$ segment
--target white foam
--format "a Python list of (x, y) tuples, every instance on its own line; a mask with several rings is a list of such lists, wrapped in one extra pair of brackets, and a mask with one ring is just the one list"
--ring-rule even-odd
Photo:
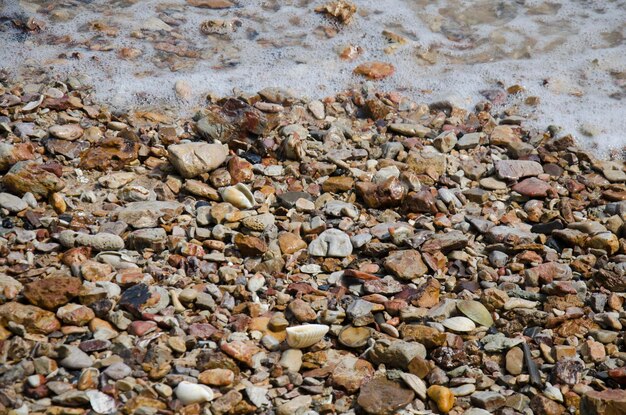
[[(577, 136), (581, 144), (604, 155), (610, 150), (626, 147), (626, 103), (626, 81), (626, 0), (595, 2), (575, 0), (548, 3), (538, 0), (528, 0), (523, 4), (485, 0), (363, 0), (356, 2), (359, 10), (349, 26), (340, 28), (334, 37), (326, 39), (319, 27), (337, 27), (325, 17), (313, 11), (324, 0), (240, 0), (240, 6), (225, 10), (208, 10), (188, 6), (183, 0), (129, 2), (100, 0), (77, 4), (66, 10), (73, 17), (64, 22), (50, 17), (64, 10), (61, 5), (45, 16), (36, 2), (4, 1), (0, 16), (31, 15), (48, 23), (44, 32), (28, 35), (19, 34), (7, 21), (0, 32), (4, 45), (0, 50), (0, 65), (17, 73), (31, 65), (44, 68), (62, 79), (69, 74), (88, 75), (98, 99), (120, 109), (147, 104), (165, 104), (186, 111), (202, 103), (207, 92), (226, 95), (237, 89), (252, 93), (268, 86), (280, 86), (312, 98), (327, 96), (363, 81), (351, 73), (355, 66), (370, 59), (393, 63), (397, 72), (388, 79), (377, 83), (382, 90), (401, 90), (417, 101), (449, 99), (469, 107), (481, 99), (480, 91), (498, 86), (525, 85), (526, 93), (509, 99), (508, 105), (518, 104), (520, 113), (530, 116), (530, 123), (542, 128), (554, 123)], [(162, 17), (180, 38), (176, 48), (197, 51), (202, 59), (177, 59), (193, 65), (173, 72), (165, 60), (172, 55), (156, 50), (152, 42), (130, 36), (149, 20)], [(204, 36), (199, 30), (200, 23), (209, 18), (238, 19), (242, 26), (229, 37)], [(193, 86), (194, 98), (190, 104), (179, 101), (174, 95), (174, 83), (186, 79)], [(390, 55), (383, 52), (390, 44), (381, 33), (385, 28), (406, 37), (409, 41)], [(336, 51), (349, 44), (360, 46), (365, 51), (354, 63), (340, 60)], [(118, 36), (111, 37), (87, 30), (94, 19), (118, 28)], [(141, 49), (145, 54), (134, 60), (120, 60), (116, 51), (124, 47)], [(81, 44), (95, 38), (114, 50), (106, 52), (90, 51)], [(47, 45), (49, 39), (70, 34), (77, 45)], [(542, 103), (536, 108), (523, 105), (524, 97), (538, 95)], [(418, 57), (418, 51), (429, 51), (436, 56), (436, 64), (430, 64)], [(80, 52), (83, 59), (58, 60), (59, 55)], [(179, 26), (167, 19), (166, 15), (180, 20)], [(580, 131), (593, 132), (592, 138)]]

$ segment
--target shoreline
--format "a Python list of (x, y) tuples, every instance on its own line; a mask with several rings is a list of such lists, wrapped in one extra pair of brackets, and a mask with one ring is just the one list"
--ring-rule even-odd
[(494, 114), (489, 100), (478, 104), (474, 113), (445, 103), (418, 104), (396, 93), (378, 93), (365, 87), (307, 103), (281, 89), (267, 88), (252, 96), (215, 99), (193, 117), (180, 119), (158, 111), (110, 112), (79, 90), (59, 82), (31, 92), (5, 78), (0, 86), (0, 209), (0, 412), (29, 413), (135, 413), (201, 413), (205, 406), (214, 414), (278, 413), (407, 414), (431, 409), (436, 413), (479, 415), (499, 411), (560, 414), (572, 407), (589, 414), (605, 405), (624, 405), (626, 376), (623, 333), (626, 280), (626, 172), (623, 160), (599, 160), (556, 130), (526, 131), (518, 114)]

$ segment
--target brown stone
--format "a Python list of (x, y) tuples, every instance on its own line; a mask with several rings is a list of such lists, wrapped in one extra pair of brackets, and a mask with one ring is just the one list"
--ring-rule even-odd
[(198, 376), (198, 381), (203, 384), (222, 387), (223, 386), (227, 386), (233, 383), (235, 375), (232, 371), (228, 369), (215, 368), (213, 369), (209, 369), (202, 372)]
[(565, 409), (563, 406), (541, 394), (535, 394), (531, 400), (530, 407), (535, 414), (550, 415), (560, 415), (564, 413)]
[(298, 321), (302, 323), (307, 322), (311, 322), (315, 321), (317, 317), (316, 313), (310, 305), (301, 299), (295, 299), (290, 303), (288, 307), (288, 311), (293, 314), (293, 315)]
[(138, 138), (135, 134), (127, 130), (116, 136), (103, 138), (98, 143), (83, 154), (81, 158), (80, 167), (87, 170), (94, 169), (105, 171), (110, 169), (114, 170), (118, 170), (127, 165), (138, 158), (139, 150), (140, 146)]
[(346, 356), (340, 360), (333, 370), (331, 377), (333, 386), (343, 388), (349, 393), (356, 393), (360, 388), (362, 384), (368, 381), (374, 373), (374, 369), (371, 363), (363, 359), (356, 358), (352, 356)]
[(429, 308), (434, 306), (438, 304), (439, 302), (440, 289), (441, 285), (437, 280), (433, 278), (429, 278), (427, 282), (418, 287), (417, 293), (411, 297), (411, 303), (416, 306), (421, 307)]
[(376, 377), (363, 385), (357, 400), (358, 405), (368, 414), (375, 415), (391, 415), (407, 405), (413, 400), (415, 395), (413, 391), (403, 387), (397, 382), (391, 381), (384, 377)]
[(547, 183), (537, 178), (532, 177), (523, 180), (513, 186), (512, 189), (517, 192), (524, 196), (534, 198), (542, 198), (546, 197), (551, 189), (551, 186)]
[(261, 239), (254, 236), (246, 235), (239, 233), (235, 235), (234, 241), (237, 247), (243, 256), (257, 256), (261, 255), (266, 252), (267, 252), (268, 248), (267, 244)]
[(427, 273), (428, 269), (422, 260), (421, 255), (415, 250), (404, 250), (400, 251), (396, 251), (389, 254), (384, 264), (385, 268), (396, 276), (401, 279), (410, 280), (421, 276)]
[(53, 313), (31, 305), (25, 305), (15, 302), (10, 302), (0, 306), (0, 323), (5, 326), (10, 321), (24, 326), (27, 331), (39, 334), (48, 334), (60, 329), (61, 325)]
[(78, 295), (82, 284), (80, 279), (71, 277), (50, 277), (27, 284), (24, 290), (24, 295), (31, 304), (47, 309), (52, 310), (62, 305), (67, 304), (70, 300)]
[(47, 166), (33, 161), (22, 161), (15, 164), (4, 176), (2, 180), (5, 187), (12, 193), (21, 196), (30, 191), (38, 199), (44, 199), (53, 193), (62, 190), (65, 186), (65, 182), (55, 174), (50, 172)]
[(0, 146), (0, 171), (5, 171), (11, 168), (15, 164), (20, 161), (32, 160), (34, 157), (34, 147), (32, 143), (20, 143), (11, 145), (11, 144), (2, 143)]
[(394, 73), (395, 69), (393, 65), (383, 62), (375, 61), (373, 62), (367, 62), (362, 64), (358, 66), (354, 69), (354, 73), (365, 77), (372, 80), (377, 80), (386, 78), (390, 76)]
[(442, 346), (446, 343), (446, 334), (441, 332), (435, 328), (419, 324), (405, 324), (400, 330), (401, 338), (406, 341), (416, 341), (423, 344), (427, 349), (431, 349)]
[(375, 184), (371, 182), (356, 182), (356, 190), (357, 194), (364, 202), (367, 207), (379, 209), (380, 208), (399, 207), (405, 195), (405, 190), (400, 181), (394, 177), (390, 177), (383, 182), (378, 184)]
[(307, 245), (305, 241), (301, 239), (298, 235), (290, 232), (283, 232), (278, 237), (278, 243), (282, 253), (285, 254), (292, 254), (302, 249), (306, 249)]
[(322, 188), (324, 192), (337, 193), (346, 191), (351, 190), (354, 185), (354, 179), (350, 177), (346, 176), (334, 176), (329, 178), (322, 184)]
[(236, 4), (228, 0), (187, 0), (187, 3), (192, 6), (201, 8), (218, 9), (223, 9), (232, 7)]
[(437, 213), (438, 211), (436, 205), (436, 199), (428, 189), (424, 189), (417, 192), (410, 192), (407, 196), (404, 201), (404, 206), (408, 212), (419, 213)]

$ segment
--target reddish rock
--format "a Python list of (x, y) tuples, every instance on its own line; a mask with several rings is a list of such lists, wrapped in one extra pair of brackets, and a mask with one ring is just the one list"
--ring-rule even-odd
[(428, 269), (422, 260), (421, 255), (415, 250), (404, 250), (400, 251), (396, 251), (389, 254), (384, 264), (385, 268), (396, 276), (401, 279), (410, 280), (421, 276), (427, 273)]
[(429, 278), (427, 282), (418, 287), (417, 292), (411, 296), (411, 303), (418, 307), (422, 307), (429, 308), (434, 306), (439, 303), (440, 290), (441, 286), (437, 280), (433, 278)]
[(317, 315), (314, 309), (306, 302), (300, 299), (296, 299), (290, 303), (288, 307), (288, 311), (301, 323), (306, 322), (311, 322), (316, 321)]
[(81, 158), (80, 167), (87, 170), (94, 169), (105, 171), (110, 169), (114, 170), (118, 170), (127, 165), (138, 158), (139, 150), (140, 146), (138, 138), (135, 134), (127, 130), (121, 133), (117, 136), (103, 138), (100, 142), (83, 154)]
[(234, 156), (229, 160), (227, 165), (231, 178), (231, 184), (234, 185), (241, 182), (246, 183), (252, 181), (254, 177), (253, 169), (252, 168), (252, 164), (247, 161), (246, 160), (236, 156)]
[(60, 329), (61, 325), (53, 313), (34, 306), (21, 304), (16, 302), (10, 302), (0, 306), (0, 322), (2, 326), (6, 326), (10, 321), (24, 326), (27, 331), (39, 334), (48, 334)]
[(227, 386), (233, 383), (235, 378), (234, 372), (228, 369), (215, 368), (213, 369), (209, 369), (204, 371), (199, 374), (198, 379), (199, 383), (207, 385), (223, 387), (221, 386)]
[(65, 187), (65, 182), (43, 165), (33, 161), (22, 161), (15, 164), (5, 175), (2, 181), (4, 185), (11, 193), (21, 196), (30, 191), (39, 200), (47, 198), (50, 195), (61, 190)]
[(222, 343), (220, 349), (225, 353), (236, 360), (246, 364), (247, 366), (252, 367), (253, 365), (253, 356), (262, 351), (259, 347), (250, 342), (236, 341), (228, 343)]
[(239, 233), (235, 235), (234, 241), (237, 247), (243, 256), (257, 256), (261, 255), (266, 252), (267, 252), (268, 248), (267, 244), (261, 239), (254, 236), (246, 235)]
[(190, 325), (188, 330), (188, 334), (194, 337), (202, 339), (208, 339), (218, 330), (210, 324), (204, 323), (195, 323)]
[[(550, 415), (560, 415), (565, 412), (565, 408), (561, 405), (554, 401), (546, 397), (541, 394), (536, 394), (531, 400), (530, 407), (535, 414)], [(582, 412), (587, 415), (589, 413)]]
[(398, 178), (391, 177), (381, 183), (377, 184), (370, 182), (356, 182), (356, 190), (357, 194), (363, 201), (366, 206), (372, 208), (387, 208), (400, 206), (405, 196), (405, 190)]
[(0, 171), (5, 171), (11, 168), (16, 163), (21, 161), (32, 160), (34, 157), (34, 147), (32, 143), (20, 143), (16, 144), (0, 143)]
[(50, 277), (27, 284), (24, 290), (24, 295), (30, 303), (46, 309), (51, 310), (68, 303), (73, 298), (78, 296), (82, 283), (80, 279), (71, 277)]
[(129, 334), (133, 335), (140, 336), (140, 337), (157, 329), (157, 324), (153, 321), (133, 321), (130, 325), (127, 330)]
[(349, 393), (356, 393), (360, 388), (362, 384), (370, 379), (374, 372), (372, 364), (365, 360), (353, 357), (354, 356), (347, 356), (342, 358), (332, 371), (331, 380), (333, 386), (343, 388)]
[(297, 235), (293, 233), (289, 232), (283, 232), (278, 237), (278, 243), (282, 253), (285, 254), (292, 254), (302, 249), (306, 249), (308, 244)]
[(407, 196), (404, 201), (404, 206), (408, 212), (419, 213), (433, 213), (433, 214), (438, 212), (436, 205), (436, 199), (428, 189), (424, 189), (417, 192), (410, 192)]
[(358, 66), (354, 69), (354, 73), (360, 75), (364, 76), (369, 79), (373, 80), (377, 80), (386, 78), (390, 76), (394, 73), (395, 69), (393, 65), (383, 62), (375, 61), (373, 62), (367, 62), (362, 64)]
[(511, 189), (515, 191), (526, 197), (538, 198), (542, 198), (546, 197), (551, 189), (551, 186), (547, 183), (537, 178), (532, 177), (524, 180), (514, 185)]
[(389, 380), (385, 377), (377, 377), (362, 386), (357, 400), (358, 404), (366, 413), (374, 415), (391, 415), (396, 413), (402, 408), (409, 404), (413, 400), (415, 395), (413, 391), (402, 387), (399, 383)]

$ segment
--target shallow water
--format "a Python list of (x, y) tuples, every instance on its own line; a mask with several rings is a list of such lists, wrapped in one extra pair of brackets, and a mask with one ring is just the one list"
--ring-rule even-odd
[[(195, 7), (186, 1), (122, 0), (4, 1), (0, 7), (0, 67), (21, 75), (53, 74), (63, 80), (69, 74), (94, 85), (97, 98), (121, 109), (136, 105), (164, 104), (187, 111), (200, 104), (207, 93), (226, 95), (235, 89), (251, 93), (268, 86), (279, 86), (309, 97), (324, 97), (364, 81), (351, 73), (359, 63), (376, 60), (392, 63), (397, 70), (390, 78), (374, 82), (382, 90), (400, 90), (420, 103), (446, 99), (468, 108), (487, 95), (541, 128), (554, 124), (575, 135), (583, 146), (605, 156), (609, 150), (619, 153), (626, 144), (626, 0), (592, 1), (386, 0), (356, 2), (357, 12), (346, 26), (313, 11), (325, 1), (293, 0), (240, 1), (231, 8), (217, 10)], [(177, 99), (173, 89), (176, 80), (185, 80), (192, 86), (192, 99), (185, 103)], [(217, 34), (205, 34), (199, 29), (206, 20), (220, 20)], [(361, 53), (352, 60), (341, 59), (340, 54), (349, 46)], [(502, 93), (511, 85), (522, 85), (525, 91), (513, 95)], [(533, 103), (532, 97), (539, 97), (539, 104)]]

